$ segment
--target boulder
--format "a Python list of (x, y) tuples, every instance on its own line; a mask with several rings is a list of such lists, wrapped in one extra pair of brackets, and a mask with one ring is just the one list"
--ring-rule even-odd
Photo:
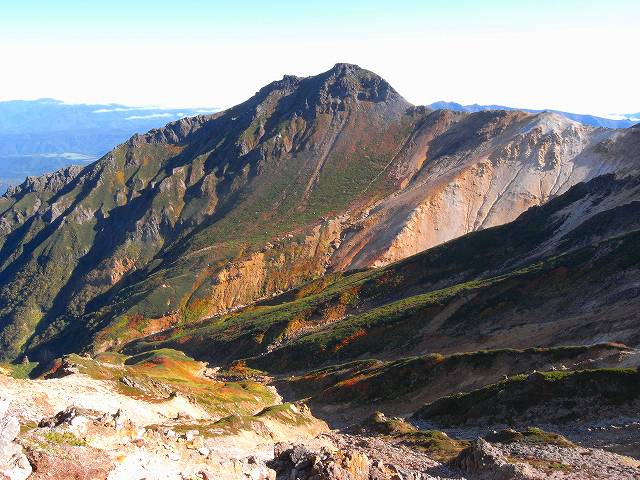
[(25, 480), (32, 472), (32, 468), (20, 445), (14, 442), (20, 432), (20, 425), (17, 417), (6, 415), (11, 399), (0, 393), (0, 479), (19, 480)]
[(23, 453), (21, 445), (11, 442), (0, 441), (0, 478), (6, 477), (11, 480), (25, 480), (32, 474), (32, 468), (30, 462)]
[(279, 443), (274, 447), (274, 460), (267, 464), (276, 471), (277, 479), (306, 480), (370, 480), (370, 474), (371, 466), (368, 457), (364, 454), (354, 450), (331, 450), (323, 448), (318, 452), (310, 451), (306, 446), (298, 444), (287, 448), (287, 444)]
[(472, 442), (471, 446), (464, 450), (453, 460), (453, 464), (469, 475), (480, 480), (535, 480), (543, 478), (536, 470), (529, 466), (524, 464), (515, 464), (508, 462), (506, 458), (499, 449), (482, 438), (478, 438)]
[(33, 467), (33, 473), (29, 480), (61, 479), (88, 480), (106, 480), (113, 465), (111, 460), (106, 452), (90, 447), (84, 447), (61, 445), (56, 451), (31, 450), (26, 452)]

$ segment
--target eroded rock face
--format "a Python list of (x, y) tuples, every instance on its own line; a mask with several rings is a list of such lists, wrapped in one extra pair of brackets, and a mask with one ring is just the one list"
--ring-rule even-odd
[(457, 118), (449, 112), (433, 112), (418, 130), (410, 146), (405, 149), (403, 161), (394, 166), (403, 186), (398, 192), (380, 201), (345, 239), (340, 250), (331, 261), (337, 266), (355, 268), (387, 265), (471, 232), (511, 222), (529, 208), (540, 205), (568, 190), (571, 186), (603, 174), (615, 172), (622, 176), (638, 170), (640, 166), (635, 158), (637, 135), (630, 131), (618, 132), (592, 128), (550, 113), (532, 116), (519, 112), (497, 112)]

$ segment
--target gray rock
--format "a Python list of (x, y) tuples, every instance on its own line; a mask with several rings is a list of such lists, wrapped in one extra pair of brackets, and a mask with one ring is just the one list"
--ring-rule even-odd
[(27, 458), (22, 451), (22, 447), (16, 443), (4, 440), (0, 440), (0, 478), (8, 478), (11, 480), (25, 480), (32, 472), (32, 468)]
[(0, 439), (8, 442), (12, 442), (17, 437), (20, 432), (20, 426), (19, 422), (17, 418), (13, 416), (6, 416), (0, 419)]
[(464, 472), (480, 480), (531, 480), (543, 478), (537, 471), (527, 465), (509, 463), (500, 450), (483, 439), (479, 438), (472, 442), (471, 446), (460, 453), (458, 457), (454, 460), (454, 464)]
[(11, 402), (11, 399), (7, 396), (1, 393), (0, 394), (0, 418), (3, 418), (5, 415)]

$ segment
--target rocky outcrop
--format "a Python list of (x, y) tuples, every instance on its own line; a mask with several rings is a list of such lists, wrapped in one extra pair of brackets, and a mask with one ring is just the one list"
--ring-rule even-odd
[(277, 472), (277, 479), (312, 480), (368, 480), (388, 478), (379, 475), (378, 469), (372, 469), (371, 463), (367, 456), (354, 450), (343, 451), (339, 450), (322, 449), (318, 452), (312, 452), (303, 445), (276, 444), (274, 451), (275, 460), (270, 464)]
[(500, 450), (481, 438), (472, 441), (472, 445), (465, 450), (454, 460), (454, 464), (467, 474), (478, 480), (539, 480), (545, 477), (528, 465), (520, 463), (510, 463)]
[(17, 186), (9, 186), (3, 197), (8, 198), (24, 195), (28, 193), (56, 193), (71, 182), (85, 167), (73, 165), (50, 173), (46, 173), (40, 176), (30, 176), (21, 184)]
[(328, 263), (336, 243), (339, 243), (342, 225), (340, 219), (330, 219), (316, 226), (299, 242), (288, 236), (270, 243), (259, 252), (255, 252), (247, 259), (232, 263), (216, 273), (208, 301), (210, 308), (207, 314), (209, 315), (250, 303), (259, 298), (267, 297), (290, 289), (309, 279), (326, 274)]
[(17, 417), (6, 414), (10, 402), (9, 398), (0, 393), (0, 478), (12, 480), (24, 480), (29, 477), (32, 471), (31, 465), (23, 452), (22, 446), (15, 442), (20, 432), (20, 425)]

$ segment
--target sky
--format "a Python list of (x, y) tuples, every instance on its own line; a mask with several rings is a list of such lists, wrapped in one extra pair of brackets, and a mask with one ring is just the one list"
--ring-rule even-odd
[(326, 71), (338, 62), (355, 63), (384, 77), (410, 102), (421, 105), (440, 100), (599, 114), (640, 112), (640, 65), (637, 48), (640, 32), (640, 0), (421, 0), (355, 0), (292, 1), (286, 0), (170, 0), (0, 0), (0, 100), (51, 97), (71, 103), (113, 103), (175, 107), (229, 107), (246, 99), (264, 85), (287, 74), (306, 76)]

